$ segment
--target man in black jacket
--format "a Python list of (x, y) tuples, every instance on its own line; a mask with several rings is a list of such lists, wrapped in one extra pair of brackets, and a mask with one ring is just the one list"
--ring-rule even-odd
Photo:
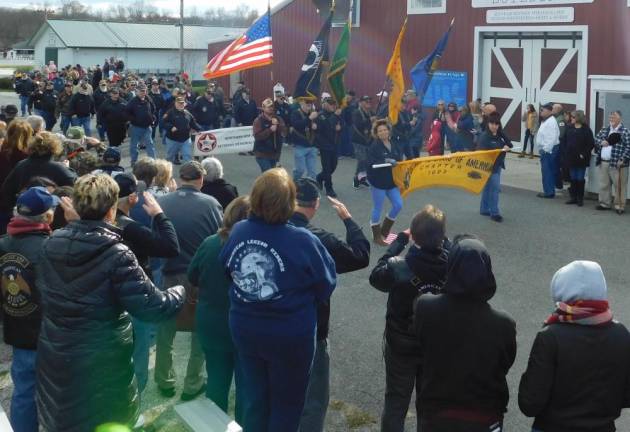
[(126, 110), (127, 115), (130, 122), (129, 132), (130, 138), (130, 150), (131, 164), (134, 165), (138, 158), (139, 145), (145, 146), (147, 155), (152, 158), (156, 156), (151, 128), (156, 119), (155, 108), (151, 99), (147, 94), (147, 87), (143, 83), (139, 85), (137, 90), (138, 94), (127, 103)]
[(72, 126), (82, 126), (86, 136), (91, 136), (91, 118), (95, 113), (95, 107), (93, 97), (89, 94), (88, 85), (85, 81), (80, 83), (78, 92), (74, 94), (70, 100), (69, 105), (71, 116), (71, 120)]
[(191, 135), (192, 131), (201, 131), (202, 127), (198, 124), (193, 115), (186, 108), (186, 99), (182, 96), (178, 96), (175, 101), (175, 106), (166, 113), (163, 118), (163, 124), (166, 131), (165, 140), (167, 151), (166, 159), (177, 165), (182, 164), (177, 156), (180, 152), (184, 162), (189, 162), (192, 158), (192, 148)]
[(47, 131), (52, 131), (53, 128), (56, 122), (55, 112), (57, 105), (57, 95), (53, 88), (53, 84), (52, 81), (47, 81), (42, 84), (41, 88), (32, 93), (30, 100), (32, 101), (35, 114), (41, 116), (45, 121)]
[(449, 253), (446, 281), (441, 295), (426, 294), (419, 299), (415, 308), (415, 328), (419, 342), (419, 354), (422, 359), (422, 377), (417, 387), (421, 389), (417, 403), (420, 414), (420, 430), (435, 432), (485, 432), (502, 430), (502, 423), (509, 399), (509, 393), (506, 376), (516, 357), (516, 333), (515, 322), (506, 314), (493, 309), (488, 303), (496, 291), (496, 283), (492, 270), (491, 259), (483, 242), (474, 236), (464, 235), (455, 238)]
[(353, 178), (353, 185), (357, 190), (361, 185), (370, 186), (367, 182), (367, 153), (372, 139), (371, 135), (372, 123), (375, 118), (371, 110), (371, 104), (372, 98), (366, 95), (360, 98), (359, 108), (352, 112), (352, 140), (355, 157), (357, 160), (357, 165), (355, 171), (355, 175)]
[(109, 145), (116, 147), (120, 146), (125, 139), (127, 128), (126, 102), (120, 97), (119, 88), (113, 88), (110, 92), (110, 97), (105, 100), (100, 107), (97, 116), (97, 120), (106, 132)]
[(253, 125), (254, 120), (258, 117), (258, 108), (255, 101), (251, 98), (251, 94), (249, 89), (244, 89), (241, 98), (240, 102), (234, 105), (234, 115), (237, 126), (249, 126)]
[(21, 113), (22, 117), (25, 117), (28, 109), (28, 113), (30, 116), (31, 112), (28, 105), (29, 98), (35, 89), (35, 85), (28, 75), (24, 73), (16, 80), (15, 85), (15, 92), (19, 95), (21, 107)]
[(97, 85), (93, 85), (94, 88), (93, 95), (97, 121), (97, 131), (99, 135), (99, 139), (102, 141), (105, 141), (105, 130), (102, 121), (99, 117), (100, 108), (107, 99), (109, 99), (109, 91), (108, 86), (106, 80), (95, 81)]
[(215, 99), (213, 87), (208, 86), (206, 93), (198, 98), (192, 105), (192, 113), (195, 119), (200, 126), (202, 131), (212, 130), (218, 128), (220, 124), (219, 118), (220, 116), (220, 108), (216, 99)]
[[(446, 230), (444, 213), (440, 209), (428, 204), (412, 220), (409, 231), (402, 231), (380, 259), (370, 275), (370, 284), (380, 291), (388, 293), (385, 333), (385, 351), (386, 383), (385, 400), (381, 423), (382, 430), (389, 432), (403, 432), (406, 417), (414, 387), (420, 392), (419, 384), (422, 376), (421, 358), (419, 354), (419, 344), (413, 329), (413, 308), (415, 300), (420, 296), (427, 293), (439, 294), (445, 282), (448, 254), (448, 242), (445, 238)], [(413, 243), (405, 256), (399, 256), (405, 249), (411, 238)], [(417, 417), (420, 418), (419, 398), (416, 398)]]
[(154, 111), (156, 118), (152, 126), (152, 131), (151, 135), (153, 140), (155, 141), (156, 133), (160, 125), (161, 118), (165, 111), (166, 103), (164, 98), (160, 89), (159, 82), (155, 77), (151, 81), (151, 87), (149, 91), (149, 95), (154, 105)]
[[(333, 198), (328, 198), (346, 228), (346, 243), (334, 234), (314, 226), (310, 222), (315, 216), (319, 208), (320, 202), (319, 192), (316, 184), (310, 179), (305, 179), (296, 180), (297, 196), (297, 206), (295, 212), (289, 222), (296, 226), (306, 228), (320, 240), (335, 262), (337, 274), (348, 273), (369, 266), (370, 244), (344, 204)], [(305, 405), (300, 424), (300, 432), (323, 432), (325, 418), (329, 400), (329, 368), (328, 335), (330, 312), (330, 303), (319, 303), (317, 309), (318, 314), (317, 333), (317, 342)]]
[(336, 101), (331, 97), (327, 97), (322, 103), (322, 109), (315, 121), (315, 145), (319, 150), (322, 170), (316, 177), (317, 184), (321, 189), (325, 187), (326, 195), (333, 198), (338, 197), (333, 188), (332, 176), (337, 167), (338, 159), (337, 148), (340, 141), (340, 134), (343, 122), (340, 116), (341, 110), (337, 108)]
[(58, 198), (52, 195), (44, 187), (34, 187), (21, 194), (17, 201), (17, 212), (7, 227), (8, 234), (0, 238), (0, 278), (3, 330), (5, 344), (13, 346), (13, 358), (11, 366), (11, 375), (14, 387), (11, 404), (11, 416), (10, 421), (13, 429), (17, 431), (38, 431), (38, 426), (35, 393), (36, 373), (35, 366), (36, 352), (42, 313), (40, 300), (41, 292), (36, 280), (37, 267), (42, 246), (51, 233), (50, 224), (53, 219), (55, 207), (58, 203)]

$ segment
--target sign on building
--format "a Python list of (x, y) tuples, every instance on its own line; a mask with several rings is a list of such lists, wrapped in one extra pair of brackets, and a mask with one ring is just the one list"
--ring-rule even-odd
[(595, 0), (472, 0), (472, 7), (477, 8), (515, 7), (522, 6), (539, 6), (562, 5), (572, 4), (593, 3)]
[(436, 106), (439, 100), (443, 100), (447, 102), (455, 102), (459, 106), (467, 105), (467, 96), (468, 74), (467, 72), (439, 70), (434, 73), (432, 80), (423, 100), (423, 106), (427, 107)]
[(488, 10), (486, 13), (486, 21), (490, 24), (517, 23), (549, 23), (556, 22), (569, 23), (574, 21), (574, 7), (556, 7), (554, 8), (539, 8), (517, 9), (510, 9)]

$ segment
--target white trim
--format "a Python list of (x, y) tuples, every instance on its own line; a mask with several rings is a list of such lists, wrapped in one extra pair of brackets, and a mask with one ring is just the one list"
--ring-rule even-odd
[[(355, 17), (356, 15), (356, 20), (352, 22), (352, 26), (353, 28), (360, 27), (361, 7), (361, 0), (352, 0), (353, 2), (353, 7), (356, 12)], [(347, 20), (335, 22), (334, 19), (332, 25), (333, 28), (344, 27), (346, 23), (346, 21)]]
[(412, 5), (415, 0), (407, 0), (407, 15), (418, 14), (435, 14), (446, 13), (446, 0), (441, 0), (441, 6), (435, 7), (425, 7)]
[(589, 116), (589, 123), (594, 127), (596, 120), (596, 99), (596, 95), (601, 92), (610, 93), (630, 93), (630, 76), (614, 75), (591, 75), (587, 77), (590, 82), (590, 93)]

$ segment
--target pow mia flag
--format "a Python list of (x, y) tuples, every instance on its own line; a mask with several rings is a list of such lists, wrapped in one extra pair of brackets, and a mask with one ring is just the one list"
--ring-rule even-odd
[(319, 99), (320, 90), (322, 65), (329, 63), (328, 42), (333, 16), (333, 10), (331, 10), (328, 18), (324, 24), (317, 37), (310, 47), (297, 82), (295, 91), (293, 95), (295, 99), (313, 102)]

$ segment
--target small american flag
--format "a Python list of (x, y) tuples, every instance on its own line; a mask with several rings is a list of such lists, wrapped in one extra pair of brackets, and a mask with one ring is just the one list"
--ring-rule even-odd
[(398, 235), (397, 233), (390, 232), (385, 239), (384, 238), (385, 243), (390, 244), (394, 241), (395, 241)]
[(268, 12), (254, 23), (245, 34), (234, 41), (228, 46), (212, 58), (206, 67), (204, 75), (205, 79), (212, 79), (233, 73), (238, 71), (252, 68), (262, 66), (273, 63), (273, 52), (271, 32), (271, 24), (270, 13)]

